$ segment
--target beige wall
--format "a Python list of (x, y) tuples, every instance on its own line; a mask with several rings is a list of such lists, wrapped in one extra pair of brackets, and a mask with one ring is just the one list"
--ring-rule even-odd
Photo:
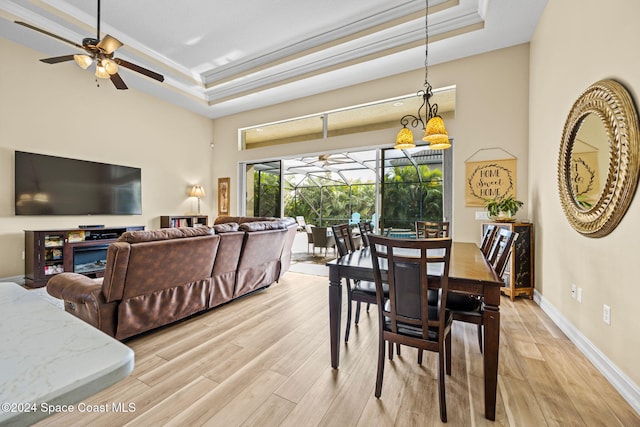
[[(640, 247), (640, 201), (636, 195), (625, 217), (613, 234), (597, 239), (583, 237), (571, 228), (562, 211), (557, 190), (557, 158), (564, 122), (574, 101), (589, 85), (603, 78), (613, 78), (624, 84), (637, 102), (640, 85), (640, 58), (635, 51), (635, 45), (640, 36), (640, 28), (636, 22), (640, 12), (640, 1), (614, 0), (605, 3), (593, 0), (566, 0), (548, 2), (531, 44), (529, 179), (529, 208), (537, 227), (536, 286), (546, 300), (636, 384), (640, 384), (640, 370), (637, 363), (640, 352), (640, 336), (637, 332), (640, 316), (636, 299), (640, 266), (638, 255)], [(570, 297), (571, 283), (583, 288), (583, 304)], [(611, 306), (611, 327), (602, 322), (603, 303)]]
[[(24, 246), (23, 230), (75, 227), (81, 224), (104, 224), (108, 226), (137, 225), (159, 228), (159, 215), (180, 214), (196, 209), (195, 200), (187, 197), (187, 186), (199, 183), (204, 185), (209, 197), (202, 201), (202, 211), (211, 214), (212, 187), (209, 161), (212, 126), (210, 120), (133, 90), (117, 91), (107, 79), (97, 87), (92, 73), (80, 69), (72, 63), (50, 65), (37, 61), (44, 55), (4, 39), (0, 39), (0, 138), (0, 277), (22, 276), (24, 269), (22, 253)], [(15, 150), (19, 150), (138, 167), (142, 168), (142, 183), (143, 215), (127, 216), (14, 216), (13, 161)], [(127, 81), (127, 71), (121, 75)]]
[[(475, 212), (483, 208), (465, 208), (464, 203), (464, 161), (473, 156), (509, 156), (500, 150), (484, 151), (477, 154), (478, 150), (500, 147), (519, 159), (518, 164), (517, 196), (527, 204), (528, 76), (529, 61), (529, 46), (526, 44), (431, 67), (429, 71), (429, 82), (436, 88), (453, 85), (457, 87), (455, 117), (445, 116), (448, 132), (454, 139), (454, 238), (465, 241), (479, 241), (481, 223), (475, 220)], [(424, 70), (411, 72), (302, 99), (214, 120), (215, 144), (212, 167), (214, 178), (230, 175), (233, 188), (237, 188), (238, 161), (274, 159), (308, 153), (315, 153), (356, 147), (391, 146), (399, 128), (343, 136), (246, 151), (238, 151), (238, 128), (260, 124), (413, 93), (423, 86)], [(232, 192), (232, 215), (238, 207), (237, 193)], [(518, 217), (527, 217), (525, 212)]]

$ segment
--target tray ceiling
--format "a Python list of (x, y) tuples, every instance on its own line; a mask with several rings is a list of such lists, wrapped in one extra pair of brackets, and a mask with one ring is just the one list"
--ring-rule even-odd
[[(424, 0), (326, 0), (322, 1), (280, 0), (211, 1), (207, 0), (174, 1), (170, 0), (103, 0), (101, 8), (101, 32), (115, 37), (124, 43), (117, 56), (163, 74), (166, 82), (159, 83), (126, 71), (122, 73), (129, 86), (211, 118), (225, 116), (424, 67)], [(431, 65), (529, 41), (547, 0), (431, 0), (429, 24), (429, 61)], [(78, 43), (85, 37), (96, 37), (96, 2), (85, 0), (3, 0), (0, 4), (0, 36), (22, 44), (41, 52), (44, 57), (76, 53), (76, 48), (15, 24), (14, 20), (23, 21)], [(75, 67), (74, 62), (51, 65), (39, 63), (45, 73), (45, 67)]]

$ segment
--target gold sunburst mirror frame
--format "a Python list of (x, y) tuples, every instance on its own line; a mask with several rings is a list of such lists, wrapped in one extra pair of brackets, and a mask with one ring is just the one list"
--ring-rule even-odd
[[(630, 94), (619, 82), (610, 79), (596, 82), (585, 90), (573, 105), (564, 127), (558, 163), (558, 184), (562, 207), (572, 227), (581, 234), (590, 237), (603, 237), (612, 232), (620, 222), (629, 207), (637, 186), (640, 165), (639, 160), (640, 136), (637, 112)], [(579, 178), (576, 150), (577, 136), (589, 115), (595, 115), (603, 126), (608, 141), (604, 142), (603, 149), (608, 149), (608, 165), (602, 165), (601, 183), (592, 202), (584, 202), (577, 191)]]

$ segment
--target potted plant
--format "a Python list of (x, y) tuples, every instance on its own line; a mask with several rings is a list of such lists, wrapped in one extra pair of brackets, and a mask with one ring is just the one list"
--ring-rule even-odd
[(512, 195), (504, 198), (487, 199), (486, 208), (491, 218), (496, 221), (501, 221), (508, 222), (513, 221), (515, 215), (519, 209), (524, 204), (522, 201), (515, 199)]

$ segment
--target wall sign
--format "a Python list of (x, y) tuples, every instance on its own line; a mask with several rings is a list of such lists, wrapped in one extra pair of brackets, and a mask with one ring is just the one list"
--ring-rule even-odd
[(487, 199), (501, 199), (510, 195), (515, 196), (516, 184), (516, 159), (503, 159), (499, 160), (477, 161), (465, 163), (465, 206), (485, 206)]

